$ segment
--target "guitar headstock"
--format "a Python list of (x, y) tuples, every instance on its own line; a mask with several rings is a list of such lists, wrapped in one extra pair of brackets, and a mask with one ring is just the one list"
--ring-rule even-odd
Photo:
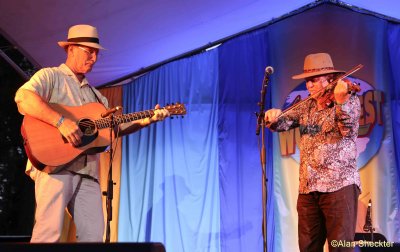
[(186, 114), (186, 110), (185, 105), (180, 103), (175, 103), (177, 104), (171, 103), (173, 104), (169, 105), (168, 104), (163, 108), (169, 111), (170, 115), (170, 116), (177, 115), (184, 115)]

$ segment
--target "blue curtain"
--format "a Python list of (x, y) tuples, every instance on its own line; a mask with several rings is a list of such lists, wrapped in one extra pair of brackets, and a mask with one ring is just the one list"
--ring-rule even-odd
[(156, 104), (165, 105), (166, 103), (179, 102), (186, 104), (187, 114), (184, 118), (168, 119), (123, 138), (123, 144), (119, 224), (119, 241), (142, 242), (162, 242), (168, 251), (180, 252), (189, 251), (220, 251), (220, 213), (218, 167), (218, 56), (215, 50), (171, 63), (159, 68), (124, 86), (123, 99), (125, 113), (150, 109)]
[[(224, 44), (219, 48), (219, 72), (220, 76), (219, 87), (219, 162), (221, 209), (221, 239), (222, 251), (263, 251), (262, 225), (262, 185), (263, 181), (258, 138), (256, 134), (256, 117), (255, 112), (259, 111), (257, 104), (261, 99), (261, 89), (265, 68), (268, 64), (268, 34), (265, 29), (257, 32), (245, 35)], [(267, 159), (268, 197), (270, 203), (273, 193), (272, 153), (270, 132), (266, 130)], [(273, 216), (273, 204), (267, 204), (268, 220), (267, 238), (270, 252), (274, 243)], [(265, 107), (269, 107), (271, 103), (270, 91), (268, 88)]]
[[(214, 50), (168, 64), (124, 86), (123, 95), (125, 113), (144, 110), (152, 107), (157, 103), (163, 104), (174, 101), (179, 101), (185, 103), (188, 113), (184, 119), (167, 120), (123, 138), (123, 148), (118, 239), (122, 241), (148, 242), (157, 241), (164, 243), (168, 251), (261, 251), (263, 246), (262, 229), (262, 182), (259, 143), (255, 134), (257, 104), (267, 59), (265, 32), (248, 35), (235, 42), (223, 44), (220, 50)], [(268, 244), (273, 248), (273, 207), (267, 207), (268, 215)], [(268, 186), (267, 190), (269, 203), (273, 195), (272, 186), (272, 169), (267, 169)], [(271, 167), (272, 159), (271, 148), (267, 148), (267, 167)], [(266, 131), (266, 143), (271, 144), (270, 133)], [(267, 91), (266, 101), (270, 104), (270, 95)], [(263, 57), (255, 57), (261, 52)], [(220, 57), (223, 61), (217, 62)]]
[[(390, 65), (393, 82), (390, 86), (390, 98), (391, 106), (393, 137), (394, 149), (394, 153), (396, 161), (397, 179), (398, 183), (400, 183), (400, 123), (400, 68), (399, 70), (400, 62), (400, 49), (399, 45), (400, 41), (400, 26), (397, 24), (393, 24), (389, 23), (387, 35), (390, 61)], [(400, 185), (398, 185), (398, 195), (400, 195)], [(397, 202), (397, 205), (400, 206), (400, 202)], [(400, 218), (400, 213), (398, 213), (398, 218)]]

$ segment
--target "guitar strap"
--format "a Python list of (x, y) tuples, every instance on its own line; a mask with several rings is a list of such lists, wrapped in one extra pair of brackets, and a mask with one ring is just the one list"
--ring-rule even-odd
[(98, 96), (95, 91), (94, 91), (92, 86), (88, 84), (89, 87), (95, 96), (96, 100), (100, 103), (103, 104), (104, 107), (106, 107), (104, 103), (102, 101)]
[[(93, 93), (95, 96), (96, 100), (100, 103), (105, 107), (106, 107), (104, 103), (102, 101), (98, 96), (96, 92), (94, 91), (92, 86), (88, 84), (88, 85), (90, 89)], [(84, 164), (86, 167), (87, 163), (87, 154), (85, 154), (85, 159)], [(90, 175), (89, 177), (91, 177)], [(97, 182), (98, 184), (98, 181)]]

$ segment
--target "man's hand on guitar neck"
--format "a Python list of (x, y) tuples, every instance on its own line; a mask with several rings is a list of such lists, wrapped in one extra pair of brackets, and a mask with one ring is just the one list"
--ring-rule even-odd
[(164, 120), (166, 117), (170, 116), (170, 115), (169, 111), (164, 108), (160, 108), (160, 104), (157, 104), (154, 109), (154, 115), (150, 118), (146, 118), (138, 120), (128, 123), (124, 123), (119, 126), (120, 127), (119, 136), (122, 136), (133, 133), (139, 130), (144, 127), (148, 126), (152, 123)]
[(168, 110), (164, 109), (165, 108), (161, 109), (159, 104), (158, 103), (155, 107), (154, 112), (154, 117), (153, 115), (150, 119), (150, 123), (151, 123), (164, 120), (164, 119), (170, 115)]
[(161, 105), (157, 104), (154, 109), (154, 114), (153, 116), (149, 118), (145, 118), (140, 120), (140, 125), (141, 127), (145, 127), (151, 124), (152, 123), (164, 120), (166, 117), (170, 116), (170, 115), (169, 111), (164, 108), (160, 108), (160, 106)]
[(67, 139), (69, 143), (76, 147), (80, 145), (81, 143), (81, 138), (83, 135), (82, 131), (79, 128), (75, 122), (69, 119), (62, 116), (60, 116), (59, 122), (58, 120), (59, 125), (56, 125), (56, 126), (62, 135)]

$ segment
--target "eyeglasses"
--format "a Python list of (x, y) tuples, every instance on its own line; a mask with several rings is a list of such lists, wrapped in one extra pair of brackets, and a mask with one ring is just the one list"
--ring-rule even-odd
[(86, 48), (80, 46), (76, 46), (80, 49), (84, 51), (89, 54), (89, 55), (93, 57), (94, 56), (98, 57), (97, 58), (101, 56), (101, 54), (99, 54), (99, 51), (95, 49), (90, 50)]

